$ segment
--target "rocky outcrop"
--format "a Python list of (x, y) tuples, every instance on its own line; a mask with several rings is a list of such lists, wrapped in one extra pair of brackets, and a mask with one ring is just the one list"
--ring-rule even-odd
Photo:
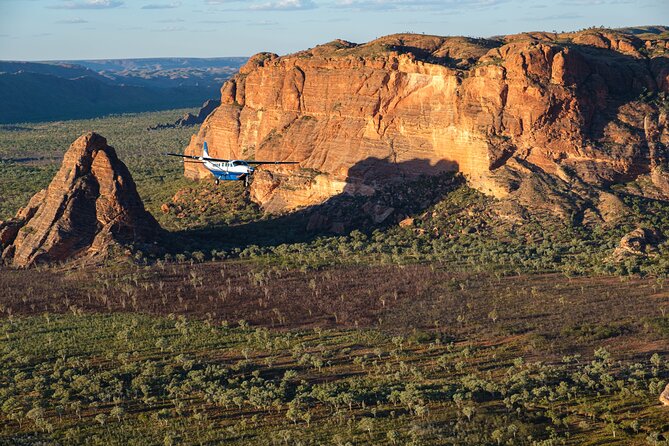
[(212, 113), (220, 104), (219, 100), (210, 99), (205, 102), (199, 110), (197, 116), (191, 113), (187, 113), (173, 123), (165, 124), (159, 124), (148, 128), (148, 130), (154, 130), (170, 128), (188, 127), (202, 124), (208, 115)]
[(659, 397), (659, 401), (665, 406), (669, 406), (669, 385), (668, 383), (664, 390), (660, 395)]
[(62, 166), (46, 190), (39, 191), (13, 220), (0, 224), (0, 237), (2, 256), (6, 263), (18, 267), (24, 267), (44, 262), (56, 262), (78, 257), (99, 257), (107, 255), (110, 247), (115, 245), (146, 244), (154, 241), (160, 232), (160, 227), (153, 217), (145, 210), (128, 169), (118, 158), (113, 148), (108, 146), (105, 138), (95, 133), (88, 133), (77, 139), (65, 154)]
[(662, 241), (662, 237), (655, 229), (642, 228), (638, 228), (623, 236), (619, 243), (618, 247), (614, 250), (613, 257), (618, 260), (631, 256), (642, 256), (651, 254), (655, 251), (657, 246)]
[[(476, 189), (497, 197), (513, 197), (523, 204), (567, 216), (590, 205), (598, 193), (591, 190), (629, 181), (655, 171), (654, 184), (666, 183), (664, 170), (655, 167), (666, 164), (669, 130), (666, 125), (669, 84), (669, 63), (665, 52), (645, 50), (647, 44), (631, 34), (604, 29), (565, 34), (532, 33), (489, 40), (404, 34), (389, 36), (361, 45), (340, 40), (282, 58), (265, 52), (255, 56), (221, 89), (221, 105), (207, 118), (185, 153), (200, 154), (203, 141), (207, 140), (212, 157), (299, 161), (301, 168), (277, 170), (256, 177), (251, 195), (274, 211), (317, 203), (334, 194), (367, 192), (388, 179), (458, 170), (464, 174)], [(185, 164), (185, 175), (201, 179), (210, 174), (198, 164)], [(294, 177), (310, 179), (296, 184)]]

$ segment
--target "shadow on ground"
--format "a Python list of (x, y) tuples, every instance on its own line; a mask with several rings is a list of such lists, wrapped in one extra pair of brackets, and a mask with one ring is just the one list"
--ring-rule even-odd
[[(236, 225), (218, 225), (172, 232), (168, 236), (167, 249), (172, 252), (243, 249), (250, 246), (269, 247), (283, 244), (306, 243), (325, 235), (345, 235), (355, 230), (366, 232), (396, 224), (408, 216), (418, 214), (441, 200), (447, 194), (465, 183), (464, 178), (456, 173), (458, 164), (448, 161), (442, 161), (433, 166), (429, 160), (415, 159), (400, 163), (376, 158), (368, 158), (350, 168), (343, 193), (329, 199), (323, 203), (281, 215), (269, 216), (262, 220)], [(351, 191), (359, 189), (360, 185), (372, 186), (376, 192), (370, 196), (353, 195)]]

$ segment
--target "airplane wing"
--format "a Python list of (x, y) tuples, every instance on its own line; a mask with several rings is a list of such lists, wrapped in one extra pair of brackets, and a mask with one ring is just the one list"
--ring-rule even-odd
[(201, 162), (204, 161), (225, 162), (236, 161), (243, 161), (249, 164), (257, 165), (266, 164), (299, 164), (298, 162), (282, 161), (266, 161), (244, 160), (234, 160), (222, 159), (200, 156), (196, 156), (181, 154), (170, 153), (166, 153), (166, 155), (179, 157), (193, 159)]
[(231, 160), (206, 157), (198, 156), (194, 156), (182, 154), (168, 153), (164, 154), (166, 155), (173, 156), (192, 159), (199, 161), (208, 161), (223, 162), (227, 162), (231, 161)]

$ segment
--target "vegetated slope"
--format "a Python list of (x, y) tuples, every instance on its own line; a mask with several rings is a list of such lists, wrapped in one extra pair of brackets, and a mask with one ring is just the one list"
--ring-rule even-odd
[(636, 26), (621, 28), (618, 30), (628, 33), (644, 37), (655, 38), (659, 36), (664, 37), (669, 37), (669, 27), (660, 25), (650, 25), (646, 26)]
[[(160, 59), (152, 60), (152, 65), (135, 61), (122, 68), (117, 64), (115, 69), (95, 70), (73, 63), (55, 63), (0, 62), (0, 123), (28, 122), (69, 119), (102, 116), (106, 114), (166, 109), (195, 106), (215, 96), (220, 84), (238, 69), (242, 58), (225, 58), (221, 60), (181, 60), (181, 68), (160, 69)], [(205, 67), (209, 63), (214, 66)]]
[[(255, 56), (222, 88), (221, 105), (207, 120), (186, 151), (198, 155), (205, 138), (212, 149), (212, 156), (300, 161), (300, 166), (315, 173), (306, 181), (292, 181), (305, 173), (289, 169), (268, 169), (256, 178), (252, 194), (268, 210), (284, 210), (316, 203), (340, 193), (367, 193), (390, 180), (423, 173), (431, 174), (456, 170), (465, 174), (472, 186), (491, 196), (513, 199), (523, 205), (566, 217), (591, 212), (602, 215), (608, 186), (642, 180), (642, 195), (668, 198), (667, 155), (667, 101), (669, 69), (666, 38), (660, 33), (644, 40), (623, 31), (596, 29), (572, 33), (528, 33), (493, 39), (478, 39), (402, 34), (388, 36), (360, 45), (339, 40), (288, 56), (263, 53)], [(201, 166), (188, 164), (184, 173), (193, 179), (209, 175)]]
[(208, 99), (202, 106), (196, 114), (191, 113), (187, 113), (172, 123), (158, 124), (152, 126), (147, 129), (151, 130), (155, 130), (163, 128), (187, 127), (202, 124), (208, 115), (220, 105), (220, 101), (212, 99)]

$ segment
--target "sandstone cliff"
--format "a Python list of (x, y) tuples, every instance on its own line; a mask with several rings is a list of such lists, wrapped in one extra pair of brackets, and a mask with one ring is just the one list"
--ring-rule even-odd
[(37, 193), (26, 206), (19, 211), (14, 219), (0, 224), (0, 246), (3, 258), (8, 264), (19, 267), (30, 266), (37, 263), (61, 261), (76, 257), (98, 257), (106, 255), (110, 246), (151, 242), (159, 235), (160, 227), (153, 217), (145, 210), (128, 169), (117, 157), (114, 149), (107, 144), (106, 138), (94, 133), (88, 133), (77, 139), (65, 154), (62, 165), (48, 188)]
[[(669, 83), (669, 63), (666, 39), (643, 40), (620, 31), (592, 30), (568, 34), (530, 33), (487, 40), (403, 34), (384, 37), (362, 45), (338, 40), (306, 51), (282, 57), (266, 53), (257, 54), (221, 89), (221, 105), (207, 118), (185, 152), (200, 155), (203, 140), (208, 142), (213, 157), (300, 161), (299, 168), (272, 168), (259, 172), (252, 187), (252, 196), (269, 210), (283, 210), (319, 202), (340, 192), (369, 193), (377, 184), (405, 175), (460, 170), (475, 188), (497, 197), (513, 197), (524, 204), (566, 214), (602, 201), (600, 189), (646, 176), (656, 195), (669, 198), (669, 181), (666, 173), (667, 119)], [(185, 164), (185, 175), (195, 179), (209, 174), (197, 164)], [(365, 161), (375, 159), (384, 161), (382, 169)]]

